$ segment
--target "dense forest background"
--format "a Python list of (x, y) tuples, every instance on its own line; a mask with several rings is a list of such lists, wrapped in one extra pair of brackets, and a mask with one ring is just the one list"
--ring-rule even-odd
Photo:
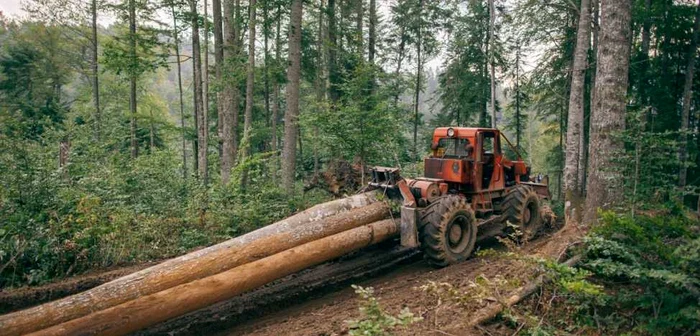
[[(383, 1), (369, 0), (211, 0), (127, 0), (123, 1), (27, 0), (23, 5), (26, 17), (0, 18), (0, 287), (35, 284), (97, 268), (166, 258), (246, 232), (324, 200), (362, 189), (367, 165), (401, 166), (407, 176), (420, 173), (433, 127), (451, 125), (502, 128), (535, 171), (549, 175), (555, 210), (564, 213), (564, 199), (574, 203), (565, 216), (583, 221), (576, 208), (590, 191), (606, 197), (586, 206), (594, 213), (600, 207), (632, 212), (657, 208), (696, 209), (700, 179), (698, 147), (698, 76), (694, 76), (700, 12), (695, 2), (663, 0), (610, 1), (610, 5), (627, 13), (628, 26), (610, 39), (601, 25), (604, 10), (598, 0)], [(618, 101), (595, 97), (597, 83), (613, 83), (622, 96)], [(597, 81), (598, 66), (614, 64), (625, 71)], [(622, 105), (608, 115), (591, 113), (617, 101)], [(605, 40), (605, 50), (624, 59), (597, 59)]]

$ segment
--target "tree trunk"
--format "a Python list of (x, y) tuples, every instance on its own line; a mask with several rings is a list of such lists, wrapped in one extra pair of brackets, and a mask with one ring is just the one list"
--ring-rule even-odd
[[(244, 147), (242, 150), (242, 158), (241, 163), (244, 164), (247, 157), (252, 154), (251, 149), (252, 123), (253, 115), (255, 75), (255, 48), (256, 4), (256, 0), (249, 0), (249, 32), (248, 55), (246, 91), (246, 101), (244, 117), (244, 133), (243, 137)], [(245, 188), (247, 181), (247, 168), (244, 166), (241, 178), (241, 184), (242, 188)]]
[(294, 179), (296, 163), (296, 147), (298, 127), (299, 101), (299, 93), (301, 62), (301, 30), (302, 12), (303, 8), (302, 4), (302, 0), (292, 0), (289, 34), (289, 65), (287, 71), (287, 75), (288, 83), (286, 93), (287, 108), (285, 114), (285, 123), (284, 146), (282, 156), (282, 168), (283, 188), (290, 194), (294, 194)]
[[(270, 85), (269, 76), (270, 66), (269, 43), (270, 25), (268, 13), (269, 9), (269, 0), (263, 0), (263, 26), (264, 48), (264, 93), (264, 99), (265, 117), (267, 118), (271, 116), (270, 103)], [(269, 126), (269, 118), (266, 125)]]
[[(584, 115), (583, 128), (581, 134), (580, 148), (579, 152), (581, 153), (578, 171), (578, 182), (582, 197), (585, 197), (586, 193), (588, 165), (588, 158), (589, 156), (588, 149), (590, 133), (590, 117), (592, 113), (595, 91), (595, 80), (596, 64), (598, 45), (599, 17), (599, 0), (591, 0), (592, 4), (592, 24), (591, 31), (592, 35), (591, 60), (590, 59), (588, 70), (590, 74), (589, 103), (589, 108), (588, 115)], [(585, 121), (588, 120), (588, 125)]]
[(222, 71), (224, 55), (223, 54), (223, 43), (224, 45), (222, 26), (222, 7), (221, 0), (212, 0), (212, 5), (214, 44), (215, 73), (216, 93), (217, 133), (217, 147), (219, 155), (221, 161), (223, 161), (223, 129), (224, 111), (221, 105), (221, 99), (222, 91), (220, 88), (224, 81)]
[(91, 65), (92, 71), (92, 90), (93, 102), (95, 110), (94, 119), (95, 117), (95, 136), (96, 140), (100, 140), (101, 117), (100, 102), (99, 85), (98, 52), (97, 23), (97, 0), (91, 0), (91, 12), (92, 20), (91, 33), (92, 61)]
[[(137, 92), (136, 88), (137, 82), (136, 74), (130, 73), (130, 94), (129, 102), (131, 119), (130, 126), (131, 158), (133, 159), (138, 156), (137, 123)], [(135, 0), (129, 0), (129, 31), (130, 33), (129, 46), (131, 62), (136, 62), (136, 9)]]
[(208, 119), (203, 106), (202, 77), (201, 51), (199, 42), (199, 24), (197, 16), (197, 7), (196, 0), (188, 0), (192, 17), (191, 22), (192, 34), (193, 69), (194, 107), (197, 121), (198, 121), (197, 129), (198, 165), (198, 175), (202, 183), (206, 185), (208, 181), (207, 143), (208, 137)]
[[(417, 148), (417, 136), (419, 117), (419, 108), (421, 85), (422, 61), (421, 57), (422, 47), (422, 39), (421, 28), (419, 25), (417, 33), (417, 62), (416, 81), (415, 94), (414, 109), (413, 132), (413, 156), (414, 161), (419, 161), (419, 156)], [(418, 18), (422, 20), (422, 11), (424, 3), (424, 0), (420, 0), (419, 5), (418, 14)]]
[(228, 299), (266, 284), (280, 278), (382, 241), (396, 235), (399, 231), (399, 224), (397, 220), (387, 219), (356, 228), (298, 246), (254, 262), (248, 263), (227, 271), (143, 297), (39, 332), (38, 335), (64, 335), (87, 334), (122, 335), (137, 331), (146, 327)]
[(183, 175), (183, 179), (187, 179), (187, 164), (186, 141), (186, 129), (185, 120), (184, 107), (181, 65), (179, 43), (179, 34), (177, 26), (177, 19), (174, 2), (171, 2), (171, 11), (173, 19), (173, 30), (174, 46), (176, 58), (177, 75), (179, 99), (180, 115), (182, 146)]
[(495, 88), (496, 90), (495, 79), (495, 56), (494, 58), (495, 50), (494, 45), (495, 37), (494, 39), (495, 21), (495, 9), (494, 0), (488, 0), (489, 8), (489, 17), (490, 21), (489, 26), (489, 41), (490, 45), (489, 49), (490, 51), (489, 55), (490, 75), (490, 97), (491, 127), (497, 128), (497, 120), (495, 102), (496, 104), (496, 95)]
[(89, 290), (75, 295), (17, 312), (0, 316), (0, 336), (24, 334), (43, 329), (133, 300), (148, 295), (199, 279), (223, 272), (239, 266), (312, 241), (386, 218), (389, 214), (389, 204), (377, 201), (377, 192), (370, 192), (318, 205), (278, 222), (219, 244), (172, 259)]
[[(326, 54), (326, 49), (324, 46), (324, 27), (323, 23), (325, 0), (320, 0), (319, 2), (318, 23), (319, 27), (318, 28), (317, 45), (318, 51), (316, 80), (315, 84), (317, 104), (319, 114), (324, 107), (326, 90), (325, 85), (324, 71), (325, 71), (324, 55)], [(313, 169), (313, 175), (315, 179), (318, 176), (320, 167), (318, 151), (318, 145), (319, 139), (312, 142), (313, 150), (313, 158), (314, 162)], [(313, 125), (313, 133), (314, 139), (318, 139), (319, 135), (319, 130), (317, 125)]]
[(400, 88), (401, 82), (401, 71), (402, 65), (405, 55), (405, 51), (406, 39), (404, 38), (405, 32), (405, 27), (401, 26), (400, 31), (401, 40), (399, 44), (399, 48), (397, 58), (397, 66), (395, 74), (396, 80), (394, 98), (394, 108), (397, 108), (401, 92)]
[(363, 0), (355, 0), (356, 9), (356, 45), (357, 49), (356, 51), (358, 54), (360, 59), (363, 59), (364, 48), (363, 45), (364, 44), (363, 37), (363, 25), (364, 13)]
[[(272, 178), (276, 183), (279, 166), (278, 139), (277, 133), (278, 131), (278, 124), (280, 105), (280, 85), (276, 74), (273, 86), (272, 99), (273, 103), (272, 107), (271, 124), (271, 147), (273, 152), (272, 165)], [(281, 41), (281, 6), (279, 3), (277, 7), (275, 50), (275, 59), (278, 67), (281, 63), (281, 50), (282, 46)], [(274, 70), (278, 71), (277, 67)]]
[(374, 64), (375, 60), (376, 48), (376, 37), (377, 15), (376, 0), (370, 0), (369, 5), (369, 28), (368, 45), (369, 43), (368, 50), (368, 60), (370, 64)]
[(516, 43), (516, 56), (515, 69), (516, 73), (515, 84), (515, 91), (516, 96), (515, 99), (516, 109), (515, 113), (516, 125), (516, 147), (520, 152), (521, 128), (521, 115), (520, 106), (521, 102), (520, 91), (520, 65), (521, 47), (519, 39)]
[[(204, 0), (203, 5), (203, 34), (204, 38), (203, 49), (204, 49), (203, 54), (202, 85), (203, 95), (202, 104), (202, 110), (208, 121), (209, 111), (209, 28), (208, 5), (208, 1)], [(208, 122), (207, 123), (207, 136), (208, 134)]]
[(615, 203), (623, 200), (622, 175), (623, 167), (615, 160), (623, 149), (623, 142), (615, 138), (613, 134), (625, 130), (626, 97), (628, 82), (628, 78), (630, 47), (630, 35), (631, 5), (630, 0), (606, 0), (601, 3), (601, 26), (595, 88), (595, 99), (591, 117), (590, 140), (589, 151), (590, 155), (588, 184), (584, 223), (593, 224), (596, 220), (598, 208), (608, 209)]
[(572, 221), (579, 223), (581, 219), (583, 204), (582, 194), (579, 185), (579, 165), (583, 154), (580, 150), (583, 130), (584, 116), (585, 79), (588, 60), (588, 53), (590, 42), (590, 0), (581, 0), (578, 24), (576, 46), (574, 52), (573, 66), (571, 74), (571, 81), (568, 111), (564, 176), (565, 200), (565, 223)]
[(239, 0), (227, 0), (223, 2), (224, 9), (224, 41), (223, 52), (224, 62), (226, 77), (222, 74), (223, 86), (220, 105), (222, 110), (220, 114), (222, 126), (222, 148), (221, 171), (222, 184), (228, 184), (236, 153), (236, 125), (238, 110), (238, 89), (237, 84), (234, 80), (236, 77), (238, 48), (237, 43), (238, 39), (239, 9), (240, 5)]
[(335, 4), (337, 0), (328, 0), (327, 16), (328, 24), (328, 62), (327, 66), (329, 86), (329, 97), (332, 104), (335, 105), (340, 97), (340, 90), (338, 81), (339, 73), (338, 75), (337, 57), (338, 37), (337, 24), (335, 12), (336, 8)]
[(685, 80), (683, 94), (683, 102), (681, 120), (679, 155), (679, 160), (681, 167), (679, 174), (679, 186), (682, 190), (685, 186), (687, 181), (687, 167), (686, 163), (687, 157), (687, 152), (688, 132), (693, 81), (697, 52), (698, 36), (700, 32), (700, 1), (697, 6), (692, 36), (687, 58), (688, 62), (685, 74)]
[(149, 123), (149, 153), (152, 154), (155, 148), (155, 130), (154, 119), (153, 110), (151, 106), (149, 109), (150, 120)]

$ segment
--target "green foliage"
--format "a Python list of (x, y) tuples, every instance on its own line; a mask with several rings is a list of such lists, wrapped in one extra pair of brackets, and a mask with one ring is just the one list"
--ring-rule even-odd
[(367, 335), (376, 336), (391, 335), (391, 331), (397, 328), (404, 327), (421, 320), (421, 317), (417, 317), (405, 307), (396, 317), (385, 312), (374, 295), (374, 289), (370, 287), (366, 288), (355, 285), (351, 285), (359, 296), (361, 319), (346, 322), (350, 329), (349, 334), (353, 336)]
[(700, 224), (697, 220), (677, 215), (665, 215), (653, 217), (640, 216), (634, 217), (607, 212), (602, 214), (602, 221), (584, 241), (582, 252), (584, 256), (582, 270), (563, 267), (556, 264), (550, 265), (557, 275), (557, 282), (567, 295), (567, 306), (572, 308), (569, 312), (580, 328), (592, 328), (606, 334), (619, 334), (626, 331), (635, 334), (663, 335), (687, 332), (699, 332), (700, 320), (699, 292), (700, 274), (696, 266), (700, 260), (700, 236), (697, 231)]

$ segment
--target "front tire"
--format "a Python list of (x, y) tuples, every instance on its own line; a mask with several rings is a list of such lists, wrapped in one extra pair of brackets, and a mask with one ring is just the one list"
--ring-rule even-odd
[(477, 226), (473, 210), (463, 197), (451, 195), (437, 200), (422, 212), (421, 221), (424, 225), (421, 231), (421, 241), (426, 259), (432, 266), (443, 267), (463, 261), (469, 258), (474, 250), (477, 234)]

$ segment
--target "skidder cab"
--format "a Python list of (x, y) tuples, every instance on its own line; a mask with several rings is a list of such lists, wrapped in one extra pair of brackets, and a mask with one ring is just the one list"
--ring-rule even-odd
[[(522, 159), (519, 153), (498, 129), (457, 127), (444, 127), (435, 129), (432, 139), (430, 156), (424, 159), (424, 171), (426, 176), (409, 179), (401, 177), (398, 168), (376, 167), (371, 169), (372, 180), (369, 187), (384, 189), (390, 198), (403, 200), (401, 211), (401, 244), (408, 247), (422, 246), (428, 261), (435, 266), (444, 266), (466, 260), (471, 254), (478, 239), (510, 233), (512, 226), (516, 226), (525, 238), (533, 236), (542, 224), (541, 201), (550, 198), (546, 178), (531, 181), (530, 169)], [(502, 138), (516, 159), (509, 160), (502, 150)]]

